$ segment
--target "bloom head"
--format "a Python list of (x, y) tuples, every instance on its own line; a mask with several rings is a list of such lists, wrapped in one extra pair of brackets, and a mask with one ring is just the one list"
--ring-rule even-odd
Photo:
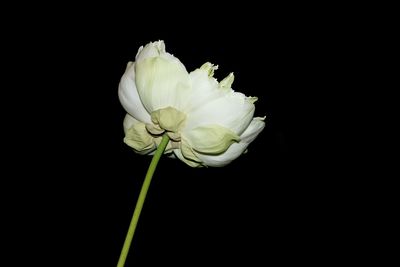
[(129, 62), (119, 85), (119, 99), (127, 114), (123, 122), (125, 134), (124, 142), (133, 148), (135, 152), (142, 154), (152, 154), (160, 142), (163, 134), (168, 134), (170, 141), (165, 152), (178, 158), (190, 166), (194, 167), (209, 166), (224, 166), (242, 154), (263, 129), (265, 125), (264, 118), (257, 117), (253, 118), (255, 108), (254, 103), (257, 97), (246, 97), (243, 93), (235, 92), (231, 87), (235, 76), (231, 73), (219, 83), (213, 76), (217, 66), (207, 62), (197, 69), (188, 73), (184, 65), (175, 57), (165, 51), (165, 45), (163, 41), (148, 43), (145, 47), (140, 47), (135, 62)]

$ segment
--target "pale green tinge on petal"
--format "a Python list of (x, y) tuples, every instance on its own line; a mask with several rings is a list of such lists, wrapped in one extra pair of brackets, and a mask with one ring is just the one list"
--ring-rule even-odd
[(241, 141), (238, 143), (233, 143), (224, 153), (217, 155), (208, 155), (199, 153), (195, 153), (198, 158), (202, 161), (204, 165), (212, 167), (221, 167), (226, 165), (230, 163), (238, 157), (247, 151), (247, 148), (252, 141), (261, 133), (265, 126), (264, 118), (257, 117), (253, 119), (248, 127), (240, 137)]
[(201, 163), (190, 160), (185, 158), (182, 154), (181, 150), (180, 149), (176, 149), (173, 151), (176, 157), (191, 167), (203, 167), (203, 165)]
[(140, 154), (146, 154), (152, 151), (156, 148), (154, 141), (154, 139), (147, 131), (144, 123), (140, 122), (135, 122), (130, 128), (126, 130), (125, 135), (124, 142), (128, 145), (134, 149), (134, 151)]
[(185, 139), (183, 139), (180, 146), (182, 154), (185, 158), (194, 162), (202, 163), (201, 162), (201, 161), (196, 155), (192, 148)]
[(136, 84), (140, 98), (147, 111), (150, 113), (158, 109), (165, 108), (170, 106), (182, 110), (182, 107), (187, 104), (191, 89), (189, 75), (181, 62), (178, 59), (172, 60), (160, 57), (153, 57), (135, 63), (136, 75)]
[(237, 92), (222, 90), (215, 90), (221, 94), (217, 98), (211, 99), (199, 106), (188, 114), (187, 123), (182, 131), (185, 132), (200, 126), (213, 125), (219, 125), (229, 129), (238, 135), (241, 135), (248, 126), (253, 118), (255, 107), (251, 102), (246, 99), (245, 95)]
[(214, 75), (214, 71), (218, 69), (218, 65), (215, 65), (209, 62), (207, 62), (203, 64), (200, 68), (200, 69), (205, 71), (207, 72), (209, 77), (213, 77)]
[(222, 80), (219, 84), (220, 88), (223, 89), (230, 89), (234, 81), (234, 75), (235, 74), (231, 73), (229, 75)]
[(158, 41), (154, 42), (151, 42), (147, 44), (147, 45), (143, 47), (143, 46), (140, 47), (136, 56), (136, 61), (140, 61), (146, 59), (146, 58), (155, 57), (165, 53), (165, 43), (162, 41)]
[(183, 113), (172, 107), (168, 107), (166, 108), (160, 109), (152, 112), (151, 115), (151, 119), (154, 124), (159, 124), (160, 128), (171, 132), (178, 132), (182, 126), (186, 119), (186, 115)]
[(165, 130), (160, 128), (160, 126), (159, 125), (155, 125), (151, 123), (147, 123), (146, 126), (146, 128), (149, 132), (150, 133), (154, 135), (160, 135), (165, 132)]
[(184, 134), (184, 138), (188, 143), (193, 150), (200, 153), (213, 155), (222, 153), (227, 150), (232, 143), (240, 141), (240, 137), (230, 130), (224, 127), (217, 125), (210, 125), (206, 126), (201, 126), (193, 129), (189, 131)]
[(124, 133), (126, 134), (129, 129), (135, 124), (140, 123), (140, 121), (139, 121), (133, 117), (128, 113), (127, 113), (124, 118), (123, 123)]
[(196, 156), (202, 161), (204, 165), (211, 167), (222, 167), (227, 165), (244, 153), (248, 145), (248, 144), (243, 143), (239, 142), (241, 143), (233, 143), (224, 153), (217, 155), (210, 155), (198, 153), (196, 153)]
[(258, 97), (247, 97), (247, 100), (253, 104), (258, 100)]
[(179, 132), (167, 132), (168, 137), (169, 135), (170, 140), (177, 141), (178, 143), (181, 139), (181, 136)]

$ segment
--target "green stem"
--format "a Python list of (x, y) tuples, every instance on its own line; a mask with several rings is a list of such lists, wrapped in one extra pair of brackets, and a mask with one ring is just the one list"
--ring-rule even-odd
[(164, 134), (160, 143), (153, 157), (143, 183), (135, 209), (130, 224), (125, 240), (120, 256), (117, 267), (124, 267), (125, 263), (129, 250), (134, 234), (144, 202), (154, 173), (160, 158), (164, 151), (169, 141), (169, 138), (167, 134)]

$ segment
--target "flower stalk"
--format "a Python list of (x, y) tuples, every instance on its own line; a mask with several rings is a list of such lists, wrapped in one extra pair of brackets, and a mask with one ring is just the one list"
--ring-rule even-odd
[(164, 134), (160, 143), (153, 157), (146, 175), (139, 195), (133, 215), (130, 224), (118, 262), (117, 267), (124, 267), (125, 263), (135, 231), (144, 202), (152, 179), (154, 173), (158, 163), (169, 141), (169, 138), (167, 134)]

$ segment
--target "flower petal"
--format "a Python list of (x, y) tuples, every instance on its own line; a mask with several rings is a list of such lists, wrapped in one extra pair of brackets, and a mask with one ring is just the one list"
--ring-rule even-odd
[(137, 89), (135, 83), (135, 63), (129, 62), (126, 70), (120, 81), (118, 91), (119, 99), (122, 105), (127, 112), (138, 120), (144, 122), (149, 123), (151, 122), (150, 115), (146, 110), (143, 105), (138, 94)]
[(187, 159), (196, 162), (201, 163), (201, 161), (196, 155), (192, 148), (185, 139), (183, 140), (182, 140), (180, 148), (181, 148), (182, 155)]
[(218, 83), (216, 79), (209, 75), (209, 70), (203, 68), (207, 63), (200, 68), (193, 71), (189, 74), (192, 90), (187, 103), (183, 110), (184, 112), (189, 113), (203, 105), (222, 95), (222, 93), (218, 88)]
[(174, 60), (161, 57), (153, 57), (136, 62), (135, 66), (136, 72), (136, 84), (140, 98), (146, 109), (150, 113), (155, 110), (171, 106), (179, 110), (187, 103), (191, 89), (189, 75), (182, 63), (178, 60)]
[(250, 98), (241, 93), (234, 92), (231, 88), (234, 78), (233, 73), (229, 74), (224, 80), (219, 83), (212, 77), (217, 67), (208, 62), (189, 74), (192, 86), (192, 91), (189, 101), (185, 110), (189, 117), (184, 131), (192, 129), (198, 126), (213, 124), (217, 124), (230, 129), (239, 135), (246, 129), (249, 124), (254, 113), (254, 98)]
[(156, 146), (154, 139), (147, 131), (144, 123), (137, 120), (128, 114), (125, 117), (123, 125), (124, 125), (125, 136), (124, 141), (125, 143), (134, 149), (134, 151), (140, 154), (147, 154), (155, 150)]
[(225, 152), (229, 147), (232, 143), (240, 141), (240, 137), (230, 130), (226, 128), (222, 127), (218, 125), (211, 125), (207, 126), (201, 126), (193, 129), (181, 135), (182, 142), (186, 142), (194, 151), (205, 154), (219, 154)]
[(237, 135), (241, 135), (248, 126), (253, 116), (255, 108), (254, 104), (244, 95), (241, 93), (223, 90), (219, 90), (219, 95), (215, 98), (203, 104), (188, 114), (186, 126), (184, 127), (183, 132), (188, 131), (199, 126), (214, 124), (230, 129)]
[(145, 47), (142, 46), (140, 47), (136, 56), (136, 61), (144, 60), (144, 59), (152, 57), (156, 57), (162, 54), (166, 53), (165, 50), (165, 44), (164, 42), (160, 40), (161, 41), (152, 42), (148, 43)]
[(231, 89), (232, 84), (233, 84), (234, 79), (234, 75), (235, 74), (231, 73), (229, 75), (222, 80), (219, 84), (220, 88), (223, 89), (229, 89), (227, 90)]
[(169, 107), (165, 108), (156, 110), (151, 113), (151, 119), (153, 123), (159, 125), (162, 129), (173, 132), (177, 132), (180, 129), (186, 118), (185, 114), (172, 107)]
[(185, 158), (182, 154), (181, 150), (179, 149), (175, 149), (174, 152), (175, 156), (185, 163), (191, 167), (200, 167), (203, 166), (199, 163)]
[(126, 134), (127, 132), (133, 125), (134, 124), (140, 123), (140, 121), (139, 121), (133, 117), (128, 113), (127, 113), (124, 118), (123, 123), (124, 133)]
[(254, 117), (250, 124), (240, 137), (241, 138), (241, 142), (249, 144), (253, 141), (264, 128), (265, 126), (265, 121), (264, 123), (265, 117)]
[(245, 151), (248, 144), (242, 143), (233, 143), (224, 153), (217, 155), (210, 155), (198, 153), (196, 153), (196, 156), (202, 161), (204, 165), (212, 167), (222, 167), (229, 164), (230, 163), (235, 159), (239, 157)]
[(233, 143), (224, 153), (217, 155), (208, 155), (195, 152), (196, 157), (202, 161), (204, 165), (214, 167), (220, 167), (224, 166), (228, 164), (245, 152), (248, 146), (257, 136), (264, 128), (265, 126), (264, 118), (257, 117), (252, 120), (249, 126), (241, 136), (241, 141), (238, 143)]

